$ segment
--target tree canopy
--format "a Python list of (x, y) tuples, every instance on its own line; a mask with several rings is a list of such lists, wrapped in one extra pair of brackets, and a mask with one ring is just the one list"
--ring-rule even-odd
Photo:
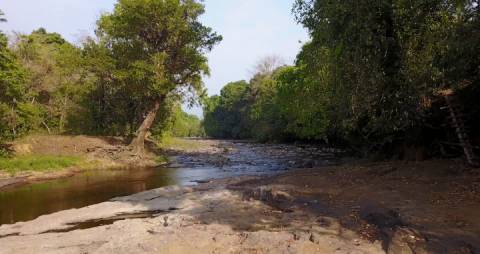
[[(476, 52), (480, 49), (480, 9), (478, 1), (454, 1), (442, 0), (420, 1), (387, 0), (377, 1), (355, 1), (296, 0), (293, 10), (296, 20), (308, 30), (311, 40), (304, 45), (293, 66), (279, 67), (267, 75), (257, 72), (241, 94), (234, 100), (225, 94), (213, 97), (205, 110), (205, 126), (215, 126), (211, 131), (207, 128), (207, 134), (214, 136), (219, 133), (230, 138), (238, 136), (228, 132), (233, 129), (233, 124), (225, 124), (226, 117), (218, 113), (225, 111), (224, 100), (246, 102), (227, 115), (236, 115), (235, 126), (245, 126), (242, 133), (248, 133), (247, 137), (263, 140), (301, 140), (309, 142), (325, 142), (330, 144), (347, 145), (363, 155), (379, 151), (403, 156), (397, 147), (427, 147), (431, 154), (440, 153), (440, 147), (447, 143), (454, 143), (455, 139), (450, 133), (456, 133), (449, 126), (448, 112), (441, 111), (446, 105), (441, 92), (449, 88), (456, 96), (469, 126), (474, 129), (479, 127), (478, 114), (480, 107), (472, 98), (479, 95), (480, 57)], [(478, 133), (472, 133), (474, 139)]]
[(29, 34), (17, 34), (9, 46), (6, 35), (0, 33), (0, 118), (0, 135), (3, 140), (15, 138), (36, 131), (43, 131), (51, 133), (70, 133), (135, 136), (132, 145), (140, 155), (143, 150), (143, 141), (150, 131), (155, 137), (167, 133), (184, 136), (202, 135), (200, 120), (183, 112), (179, 105), (184, 102), (196, 100), (206, 92), (201, 78), (209, 73), (206, 55), (222, 38), (198, 20), (205, 11), (202, 2), (191, 0), (119, 0), (112, 13), (103, 14), (97, 23), (96, 38), (88, 38), (80, 45), (73, 45), (56, 33), (51, 33), (41, 27)]
[[(219, 95), (208, 97), (201, 78), (210, 73), (206, 54), (223, 38), (199, 21), (205, 9), (201, 0), (118, 0), (113, 11), (102, 15), (97, 23), (96, 36), (85, 40), (81, 45), (71, 44), (59, 35), (40, 28), (29, 34), (18, 34), (10, 43), (4, 33), (0, 34), (0, 135), (4, 141), (35, 131), (127, 136), (132, 138), (131, 147), (139, 154), (143, 153), (144, 140), (150, 132), (156, 137), (169, 134), (185, 136), (203, 135), (201, 128), (212, 138), (251, 138), (263, 141), (290, 141), (319, 142), (349, 147), (363, 155), (379, 152), (403, 157), (408, 149), (423, 147), (432, 155), (444, 154), (457, 142), (446, 111), (445, 91), (452, 95), (468, 126), (473, 130), (480, 129), (480, 107), (477, 99), (480, 95), (480, 4), (474, 0), (444, 0), (410, 1), (401, 0), (357, 1), (296, 0), (293, 9), (294, 19), (306, 28), (310, 36), (291, 66), (286, 66), (279, 56), (270, 56), (257, 62), (250, 80), (227, 83)], [(181, 103), (201, 101), (204, 111), (204, 122), (181, 111)], [(474, 141), (478, 139), (478, 132), (469, 133)], [(0, 11), (0, 22), (6, 21)]]
[(162, 102), (173, 93), (193, 92), (200, 95), (204, 92), (202, 76), (210, 74), (205, 53), (211, 50), (222, 38), (211, 30), (212, 29), (201, 24), (199, 18), (204, 12), (204, 5), (193, 0), (119, 0), (115, 7), (113, 13), (102, 16), (99, 21), (97, 33), (101, 41), (108, 49), (115, 62), (116, 73), (114, 77), (116, 85), (128, 91), (129, 95), (139, 98), (142, 102), (140, 113), (145, 116), (136, 134), (137, 136), (131, 144), (137, 149), (143, 149), (143, 141), (147, 132), (151, 127)]

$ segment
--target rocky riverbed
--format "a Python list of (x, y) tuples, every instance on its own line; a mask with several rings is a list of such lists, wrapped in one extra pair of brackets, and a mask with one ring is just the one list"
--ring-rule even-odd
[[(219, 179), (237, 176), (257, 176), (274, 175), (299, 167), (312, 167), (320, 163), (329, 164), (336, 160), (330, 151), (310, 146), (276, 145), (266, 145), (243, 141), (227, 141), (192, 139), (172, 139), (168, 145), (163, 144), (155, 149), (150, 148), (145, 161), (154, 161), (155, 154), (164, 160), (165, 154), (169, 155), (170, 164), (156, 167), (142, 167), (145, 162), (140, 165), (132, 165), (117, 169), (110, 169), (94, 168), (90, 170), (73, 172), (69, 170), (55, 171), (40, 171), (42, 177), (47, 177), (44, 181), (36, 182), (18, 182), (18, 178), (0, 178), (0, 204), (9, 204), (0, 206), (0, 225), (35, 219), (39, 216), (63, 210), (82, 207), (107, 201), (112, 198), (131, 194), (172, 185), (186, 186), (209, 181), (213, 179)], [(67, 154), (76, 150), (77, 154), (102, 159), (106, 156), (99, 156), (99, 151), (107, 150), (112, 151), (116, 150), (120, 151), (124, 150), (121, 143), (115, 143), (116, 149), (105, 143), (105, 138), (83, 137), (54, 137), (37, 138), (31, 147), (31, 152), (53, 154)], [(63, 148), (50, 147), (44, 150), (38, 149), (47, 141), (62, 141)], [(118, 156), (111, 152), (107, 159), (114, 161), (116, 157), (128, 156), (124, 154)], [(1, 190), (2, 182), (13, 183)], [(87, 151), (96, 151), (93, 155)]]
[(253, 143), (206, 140), (190, 140), (186, 146), (165, 148), (174, 160), (173, 167), (199, 171), (215, 168), (208, 177), (197, 175), (187, 182), (199, 184), (183, 184), (150, 190), (77, 209), (66, 210), (42, 216), (32, 221), (0, 226), (0, 253), (403, 253), (476, 253), (479, 247), (480, 221), (476, 213), (480, 207), (479, 197), (480, 175), (455, 161), (435, 161), (419, 163), (394, 162), (382, 163), (352, 163), (334, 166), (338, 161), (334, 151), (307, 146), (279, 145), (262, 145)]
[[(33, 221), (0, 227), (0, 253), (382, 253), (380, 244), (361, 239), (352, 231), (344, 229), (332, 218), (323, 218), (328, 224), (318, 224), (319, 218), (303, 211), (286, 211), (274, 208), (261, 201), (245, 195), (241, 192), (229, 190), (225, 186), (247, 179), (238, 178), (213, 182), (192, 187), (169, 187), (146, 192), (79, 209), (65, 211), (41, 217)], [(289, 199), (287, 195), (280, 197)]]

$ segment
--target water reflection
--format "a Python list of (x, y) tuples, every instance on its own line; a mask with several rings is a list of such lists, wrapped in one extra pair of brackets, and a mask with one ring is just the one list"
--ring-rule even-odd
[(10, 224), (15, 222), (32, 220), (41, 215), (63, 210), (82, 207), (106, 201), (114, 197), (123, 196), (165, 186), (177, 184), (185, 184), (183, 177), (178, 175), (178, 170), (162, 168), (163, 169), (145, 169), (105, 171), (90, 171), (70, 178), (57, 180), (44, 183), (39, 183), (16, 188), (0, 192), (0, 224)]
[(20, 221), (26, 221), (34, 219), (42, 215), (73, 208), (79, 208), (103, 202), (115, 197), (124, 196), (148, 190), (171, 185), (188, 185), (203, 180), (244, 175), (265, 175), (278, 173), (289, 168), (293, 159), (298, 158), (303, 159), (306, 155), (300, 155), (302, 151), (310, 156), (321, 160), (325, 153), (316, 154), (309, 150), (303, 151), (294, 147), (286, 148), (286, 146), (269, 146), (270, 153), (261, 152), (266, 149), (263, 145), (237, 144), (235, 153), (226, 154), (229, 163), (225, 166), (214, 167), (209, 161), (210, 156), (202, 157), (187, 155), (177, 157), (181, 168), (166, 168), (107, 171), (89, 171), (70, 178), (23, 186), (0, 192), (0, 224), (10, 224)]

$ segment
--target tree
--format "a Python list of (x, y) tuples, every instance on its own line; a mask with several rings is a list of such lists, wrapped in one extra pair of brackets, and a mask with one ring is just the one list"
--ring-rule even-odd
[(219, 138), (247, 138), (251, 137), (249, 125), (249, 85), (250, 84), (243, 80), (242, 81), (232, 82), (225, 85), (221, 92), (220, 96), (211, 96), (204, 105), (204, 125), (208, 136)]
[(198, 93), (203, 92), (202, 75), (208, 74), (209, 70), (205, 53), (211, 50), (222, 38), (211, 30), (212, 29), (201, 24), (198, 19), (204, 12), (204, 6), (194, 0), (119, 0), (113, 12), (102, 16), (98, 23), (98, 34), (100, 39), (112, 52), (117, 64), (116, 68), (120, 70), (115, 78), (117, 84), (134, 96), (142, 99), (144, 109), (141, 113), (143, 120), (136, 132), (136, 136), (130, 144), (137, 154), (142, 154), (144, 150), (144, 142), (147, 132), (151, 129), (161, 105), (170, 94), (183, 89)]
[(285, 61), (280, 56), (276, 55), (272, 55), (259, 59), (255, 65), (253, 70), (254, 76), (259, 75), (269, 75), (273, 73), (274, 71), (280, 67), (285, 65)]
[(446, 103), (437, 93), (445, 88), (454, 90), (473, 130), (480, 127), (479, 104), (474, 98), (479, 97), (480, 57), (475, 52), (480, 50), (480, 6), (477, 1), (435, 0), (424, 1), (384, 0), (377, 1), (363, 0), (355, 1), (297, 0), (294, 9), (297, 20), (307, 28), (311, 36), (311, 41), (305, 44), (296, 59), (295, 66), (279, 66), (275, 57), (263, 59), (257, 63), (253, 77), (245, 86), (227, 85), (220, 96), (211, 97), (205, 107), (205, 128), (210, 136), (219, 137), (238, 138), (237, 133), (262, 140), (304, 140), (348, 145), (365, 156), (370, 152), (390, 152), (406, 150), (427, 144), (442, 143), (441, 138), (448, 136), (444, 114), (440, 109)]
[[(13, 138), (17, 136), (19, 131), (17, 127), (19, 126), (17, 105), (24, 100), (26, 92), (25, 82), (26, 76), (25, 70), (22, 67), (15, 56), (8, 47), (8, 40), (1, 30), (0, 33), (0, 138)], [(0, 10), (0, 22), (5, 22), (6, 20), (2, 18), (3, 14)]]
[[(286, 131), (285, 127), (288, 124), (285, 120), (284, 116), (281, 112), (283, 104), (279, 103), (279, 74), (289, 67), (283, 66), (281, 67), (277, 67), (276, 69), (266, 73), (262, 71), (258, 72), (250, 81), (250, 104), (249, 117), (251, 124), (251, 133), (252, 137), (262, 141), (275, 140), (282, 140)], [(296, 98), (290, 96), (287, 100), (292, 100)]]
[(16, 41), (13, 45), (13, 50), (24, 67), (29, 73), (27, 82), (28, 92), (24, 95), (29, 98), (30, 107), (37, 107), (39, 111), (43, 111), (45, 115), (41, 121), (42, 125), (50, 132), (54, 130), (61, 133), (67, 131), (68, 118), (75, 113), (75, 108), (78, 100), (85, 88), (87, 83), (88, 75), (83, 63), (84, 62), (81, 49), (69, 43), (58, 33), (48, 33), (45, 29), (40, 28), (27, 35), (18, 35)]
[(220, 125), (217, 108), (219, 107), (221, 98), (217, 95), (214, 96), (203, 98), (202, 104), (203, 108), (204, 118), (203, 123), (203, 127), (207, 136), (214, 137), (222, 136), (220, 133), (224, 131)]
[[(300, 72), (306, 79), (303, 90), (311, 94), (298, 99), (299, 104), (309, 102), (307, 98), (314, 97), (318, 99), (317, 107), (310, 107), (304, 104), (304, 108), (311, 113), (323, 107), (324, 115), (309, 114), (320, 119), (325, 116), (328, 122), (325, 129), (328, 135), (334, 134), (365, 152), (383, 150), (388, 147), (421, 145), (433, 142), (422, 139), (432, 134), (432, 129), (427, 122), (434, 112), (433, 102), (438, 101), (437, 91), (446, 88), (458, 90), (459, 84), (478, 82), (478, 54), (474, 54), (473, 50), (478, 50), (478, 20), (479, 6), (477, 1), (438, 0), (420, 1), (390, 0), (372, 1), (366, 0), (354, 1), (297, 0), (294, 9), (297, 20), (309, 30), (312, 39), (303, 49), (297, 59), (297, 66), (305, 71)], [(305, 123), (302, 128), (311, 125)]]
[[(167, 126), (161, 126), (160, 130), (163, 132), (161, 136), (186, 137), (199, 137), (204, 136), (203, 129), (201, 125), (201, 120), (197, 116), (189, 114), (183, 111), (181, 106), (179, 103), (175, 103), (171, 111), (170, 117), (168, 120)], [(152, 134), (157, 134), (156, 132)]]

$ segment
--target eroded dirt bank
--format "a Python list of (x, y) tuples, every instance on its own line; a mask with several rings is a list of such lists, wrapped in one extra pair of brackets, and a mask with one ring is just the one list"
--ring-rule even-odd
[(125, 139), (117, 137), (72, 136), (56, 135), (32, 135), (16, 141), (8, 146), (14, 155), (25, 156), (31, 155), (40, 156), (73, 156), (81, 158), (85, 161), (86, 167), (78, 166), (69, 167), (61, 170), (23, 171), (12, 175), (0, 170), (0, 190), (14, 186), (36, 182), (42, 182), (62, 178), (70, 177), (80, 172), (92, 169), (96, 170), (128, 168), (131, 167), (147, 167), (156, 166), (161, 163), (157, 159), (162, 152), (150, 142), (147, 151), (143, 158), (139, 159), (131, 152)]
[(260, 154), (266, 154), (279, 161), (272, 167), (309, 167), (274, 176), (232, 177), (222, 180), (207, 181), (192, 187), (175, 186), (153, 190), (126, 197), (116, 198), (111, 201), (83, 208), (64, 211), (39, 217), (34, 221), (0, 226), (0, 253), (478, 253), (480, 229), (479, 207), (480, 176), (477, 171), (465, 169), (458, 161), (436, 161), (417, 163), (396, 162), (368, 164), (345, 164), (341, 166), (322, 166), (322, 160), (329, 160), (330, 156), (316, 148), (306, 147), (255, 145), (239, 143), (208, 141), (211, 147), (193, 148), (186, 153), (171, 151), (179, 165), (219, 166), (224, 171), (261, 170), (270, 169), (261, 166), (271, 160), (252, 161)]

